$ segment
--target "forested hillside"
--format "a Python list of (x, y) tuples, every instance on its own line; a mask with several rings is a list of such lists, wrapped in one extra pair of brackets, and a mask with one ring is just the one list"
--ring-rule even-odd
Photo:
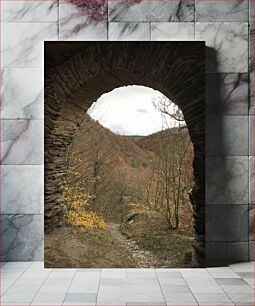
[[(192, 170), (193, 150), (186, 127), (170, 128), (148, 136), (121, 136), (113, 133), (86, 115), (78, 130), (77, 134), (68, 150), (68, 156), (66, 162), (67, 170), (64, 193), (67, 203), (67, 211), (66, 218), (68, 226), (66, 230), (69, 241), (73, 241), (73, 251), (65, 252), (69, 245), (65, 242), (60, 249), (66, 256), (65, 263), (61, 262), (59, 266), (69, 265), (74, 266), (96, 266), (95, 260), (89, 255), (90, 245), (94, 245), (92, 253), (96, 252), (101, 259), (102, 265), (107, 267), (122, 266), (146, 266), (169, 267), (178, 265), (184, 266), (190, 264), (191, 257), (190, 253), (193, 234), (193, 212), (188, 195), (192, 187), (193, 174)], [(57, 258), (61, 257), (58, 251), (52, 251), (52, 244), (57, 242), (59, 238), (57, 230), (52, 234), (48, 235), (46, 241), (46, 251), (48, 246), (48, 266), (56, 265)], [(104, 257), (107, 252), (114, 254), (113, 247), (117, 246), (122, 249), (123, 259), (110, 262), (106, 261)], [(87, 255), (81, 260), (79, 253), (75, 253), (75, 249), (79, 248), (79, 244), (87, 244)]]

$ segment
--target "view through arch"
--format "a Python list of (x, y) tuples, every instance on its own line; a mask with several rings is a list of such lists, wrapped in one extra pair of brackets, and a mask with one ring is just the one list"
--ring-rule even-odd
[[(115, 43), (81, 42), (74, 44), (49, 42), (46, 47), (45, 58), (45, 260), (46, 267), (137, 267), (203, 265), (205, 245), (204, 170), (204, 45), (200, 43)], [(140, 88), (156, 92), (148, 104), (160, 120), (156, 126), (152, 119), (149, 125), (141, 124), (146, 129), (137, 133), (137, 126), (131, 131), (127, 121), (124, 125), (114, 123), (108, 117), (109, 128), (101, 126), (106, 111), (96, 112), (105, 94), (109, 95), (122, 90), (135, 90), (137, 96)], [(188, 227), (171, 241), (166, 241), (164, 250), (164, 239), (153, 240), (153, 230), (148, 235), (150, 239), (143, 245), (141, 237), (137, 230), (154, 223), (160, 228), (168, 232), (167, 239), (177, 233), (183, 224), (180, 201), (185, 202), (190, 212), (185, 214)], [(126, 254), (129, 259), (118, 257), (126, 252), (118, 252), (121, 243), (138, 253), (137, 258), (146, 254), (152, 255), (150, 260), (142, 262), (132, 259), (132, 254)], [(64, 241), (68, 242), (66, 249), (78, 259), (72, 262), (60, 252), (54, 252)], [(89, 247), (88, 239), (98, 233), (98, 242), (107, 244), (100, 249)], [(136, 118), (133, 122), (145, 123), (137, 115), (145, 115), (148, 111), (136, 101)], [(186, 238), (187, 246), (177, 251), (177, 261), (171, 260), (175, 255), (170, 251), (174, 241), (179, 248)], [(102, 256), (113, 257), (106, 246), (114, 245), (111, 249), (120, 261), (102, 262)], [(80, 241), (81, 247), (72, 237), (75, 231), (85, 229)], [(183, 163), (178, 165), (179, 157), (184, 152), (188, 153), (185, 168)], [(125, 108), (123, 103), (124, 119), (130, 117), (130, 109)], [(114, 241), (103, 235), (107, 231), (114, 235)], [(164, 260), (155, 260), (154, 254), (157, 258), (157, 247)], [(124, 188), (129, 180), (133, 188)], [(98, 175), (100, 167), (107, 170)], [(108, 174), (107, 180), (103, 181), (104, 173)], [(92, 262), (84, 262), (90, 255)], [(81, 179), (87, 179), (86, 183), (80, 184)], [(129, 95), (121, 93), (119, 99)], [(191, 170), (183, 175), (184, 168)], [(158, 146), (157, 153), (151, 146)], [(117, 214), (113, 208), (121, 208)], [(148, 226), (142, 233), (150, 231)], [(95, 117), (99, 123), (89, 117)], [(179, 177), (173, 173), (182, 173)], [(182, 178), (190, 182), (183, 183)], [(63, 50), (63, 57), (58, 53)], [(178, 201), (174, 198), (178, 193)], [(132, 156), (132, 150), (137, 153)], [(99, 185), (102, 189), (99, 195)], [(87, 156), (84, 160), (80, 156)]]
[[(117, 88), (110, 92), (102, 95), (89, 109), (79, 123), (79, 127), (73, 140), (68, 149), (67, 160), (67, 171), (63, 193), (67, 204), (66, 220), (69, 227), (64, 228), (68, 239), (63, 239), (54, 250), (54, 243), (62, 230), (49, 234), (48, 245), (51, 249), (51, 265), (54, 258), (58, 258), (55, 264), (73, 266), (81, 264), (86, 267), (102, 266), (107, 267), (183, 267), (191, 265), (193, 235), (193, 211), (189, 196), (193, 183), (193, 147), (182, 112), (177, 106), (160, 92), (147, 87), (134, 85)], [(70, 239), (76, 245), (75, 249), (69, 247)], [(98, 254), (95, 265), (95, 252)], [(46, 264), (48, 259), (46, 254)]]

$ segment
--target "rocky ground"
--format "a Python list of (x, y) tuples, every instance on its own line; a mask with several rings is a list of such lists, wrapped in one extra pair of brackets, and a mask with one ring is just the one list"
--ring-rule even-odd
[(155, 267), (160, 268), (183, 267), (187, 267), (191, 266), (191, 258), (192, 242), (193, 238), (192, 233), (166, 229), (164, 221), (159, 215), (140, 215), (138, 214), (121, 225), (113, 223), (110, 223), (107, 230), (87, 230), (80, 228), (67, 226), (56, 229), (50, 233), (45, 234), (45, 267), (72, 267), (95, 268), (150, 268)]

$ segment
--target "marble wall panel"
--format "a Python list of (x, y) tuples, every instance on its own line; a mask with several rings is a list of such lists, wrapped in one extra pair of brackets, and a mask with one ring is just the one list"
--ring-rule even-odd
[(44, 234), (43, 227), (43, 215), (25, 215), (0, 215), (1, 225), (1, 235), (2, 239), (1, 258), (4, 261), (38, 261), (43, 259), (43, 238)]
[(208, 208), (212, 204), (218, 205), (225, 204), (235, 205), (240, 204), (248, 204), (249, 199), (248, 198), (249, 179), (248, 170), (248, 156), (231, 156), (226, 157), (207, 157), (206, 162), (206, 203)]
[(185, 41), (194, 40), (195, 36), (195, 28), (193, 23), (186, 23), (182, 22), (178, 23), (162, 22), (158, 23), (152, 23), (151, 26), (151, 40), (156, 41), (168, 40), (179, 41)]
[(150, 24), (148, 23), (135, 23), (128, 22), (130, 23), (124, 22), (110, 22), (108, 26), (108, 38), (109, 40), (118, 41), (149, 41), (150, 39)]
[(250, 156), (249, 159), (249, 204), (253, 204), (254, 206), (254, 156)]
[(206, 231), (206, 241), (231, 242), (248, 242), (248, 205), (208, 205), (207, 208)]
[(254, 156), (254, 116), (249, 116), (249, 155)]
[(2, 178), (1, 183), (1, 214), (43, 214), (43, 166), (39, 165), (1, 165), (1, 174)]
[(57, 23), (39, 22), (7, 22), (2, 24), (1, 28), (2, 34), (2, 68), (10, 67), (14, 68), (37, 67), (43, 67), (43, 40), (57, 40)]
[(2, 101), (1, 118), (8, 119), (43, 119), (43, 90), (42, 86), (43, 82), (43, 70), (40, 68), (5, 68), (2, 72), (2, 79), (3, 85), (1, 86), (2, 96)]
[(247, 0), (241, 0), (221, 1), (220, 4), (218, 0), (212, 0), (208, 1), (202, 0), (196, 0), (196, 21), (206, 21), (204, 22), (213, 21), (232, 21), (230, 22), (240, 21), (247, 22), (249, 14), (248, 10), (249, 8), (249, 4)]
[[(4, 252), (4, 260), (43, 260), (43, 248), (42, 183), (43, 144), (43, 121), (34, 119), (42, 119), (42, 94), (43, 40), (50, 40), (134, 40), (205, 40), (207, 47), (207, 115), (222, 117), (221, 124), (224, 128), (224, 132), (221, 136), (217, 134), (216, 140), (220, 141), (224, 138), (223, 148), (220, 152), (216, 141), (207, 143), (211, 151), (218, 154), (234, 156), (208, 157), (206, 174), (207, 178), (206, 195), (207, 199), (208, 240), (206, 247), (206, 253), (209, 260), (214, 260), (218, 263), (225, 263), (231, 260), (247, 260), (247, 239), (252, 239), (253, 217), (253, 206), (243, 205), (254, 202), (254, 151), (253, 147), (254, 99), (254, 51), (253, 47), (254, 35), (254, 0), (249, 1), (249, 16), (250, 24), (248, 30), (248, 0), (231, 0), (219, 4), (217, 0), (206, 1), (202, 0), (144, 0), (138, 1), (108, 0), (108, 26), (105, 17), (107, 13), (104, 6), (100, 12), (101, 20), (94, 20), (90, 14), (81, 10), (79, 6), (64, 1), (46, 0), (48, 1), (4, 0), (2, 4), (2, 93), (2, 107), (1, 118), (10, 119), (1, 121), (2, 145), (2, 173), (6, 179), (5, 185), (9, 185), (10, 195), (2, 193), (2, 212)], [(247, 108), (247, 93), (249, 80), (249, 108), (250, 120), (248, 137)], [(249, 241), (249, 259), (254, 259), (254, 241)], [(212, 124), (209, 134), (214, 134), (221, 126)], [(33, 183), (29, 174), (33, 174)], [(241, 226), (241, 230), (234, 229)]]
[(206, 41), (206, 46), (210, 48), (210, 50), (207, 50), (207, 61), (206, 63), (207, 67), (206, 71), (211, 73), (215, 72), (228, 73), (232, 72), (237, 73), (244, 72), (248, 72), (248, 23), (236, 22), (196, 22), (195, 34), (196, 40), (202, 41)]
[(208, 116), (206, 122), (206, 156), (248, 156), (248, 149), (249, 145), (248, 134), (249, 116)]
[(151, 21), (182, 22), (190, 22), (194, 21), (194, 14), (195, 0), (170, 0), (172, 1), (164, 0), (136, 1), (116, 0), (109, 0), (108, 3), (109, 21), (141, 22), (147, 21)]
[(21, 21), (28, 22), (58, 22), (58, 1), (56, 0), (39, 1), (15, 0), (2, 0), (1, 3), (1, 21), (4, 22), (8, 21), (9, 22)]
[(228, 242), (227, 245), (228, 263), (228, 264), (233, 263), (235, 263), (249, 260), (249, 242)]
[(2, 119), (1, 122), (1, 164), (8, 165), (6, 164), (13, 165), (43, 165), (43, 120), (10, 120)]
[(107, 32), (106, 11), (107, 7), (102, 8), (105, 12), (105, 17), (103, 16), (104, 12), (100, 11), (99, 14), (99, 20), (93, 19), (89, 13), (89, 11), (78, 6), (67, 1), (60, 1), (59, 6), (59, 39), (62, 40), (107, 40)]
[(248, 115), (248, 83), (249, 75), (246, 73), (228, 73), (224, 74), (220, 73), (206, 73), (206, 114), (210, 116), (221, 115), (219, 116), (238, 115)]

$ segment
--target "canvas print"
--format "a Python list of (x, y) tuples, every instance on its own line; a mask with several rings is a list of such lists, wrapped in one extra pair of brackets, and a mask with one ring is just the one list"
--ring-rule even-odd
[(205, 77), (205, 47), (203, 42), (44, 42), (44, 70), (45, 126), (44, 130), (45, 144), (45, 242), (44, 259), (45, 267), (118, 268), (164, 268), (200, 266), (204, 264), (205, 248), (205, 184), (204, 179), (205, 147), (205, 97), (204, 93)]

